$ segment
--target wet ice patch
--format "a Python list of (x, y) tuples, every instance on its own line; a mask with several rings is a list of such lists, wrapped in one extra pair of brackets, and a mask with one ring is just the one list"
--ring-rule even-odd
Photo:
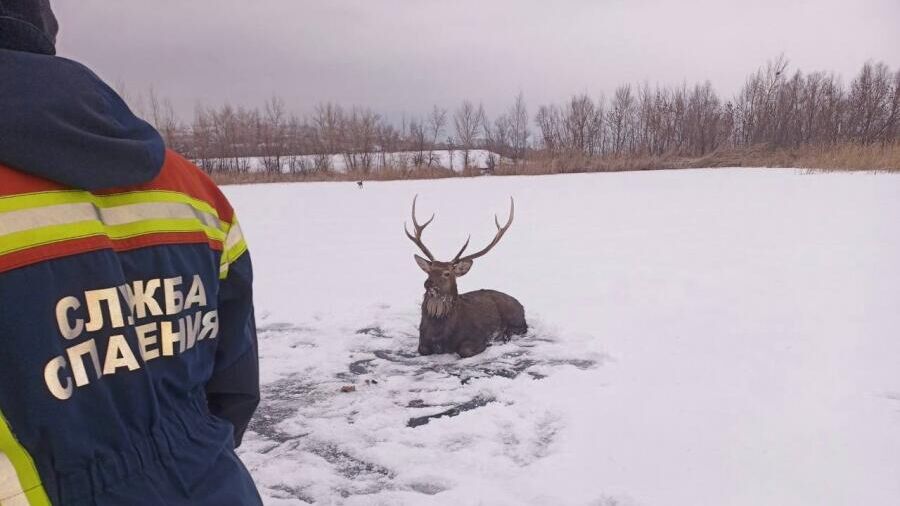
[(380, 504), (422, 504), (459, 491), (459, 484), (515, 472), (553, 454), (555, 442), (566, 426), (564, 416), (545, 407), (539, 395), (532, 395), (533, 385), (560, 371), (592, 371), (600, 367), (609, 357), (589, 346), (580, 347), (563, 344), (557, 332), (532, 321), (533, 329), (526, 335), (490, 347), (483, 354), (463, 360), (454, 355), (418, 356), (417, 314), (391, 313), (389, 307), (377, 307), (363, 325), (328, 324), (327, 318), (305, 325), (270, 324), (259, 328), (260, 354), (264, 365), (262, 401), (240, 451), (267, 501), (273, 504)]

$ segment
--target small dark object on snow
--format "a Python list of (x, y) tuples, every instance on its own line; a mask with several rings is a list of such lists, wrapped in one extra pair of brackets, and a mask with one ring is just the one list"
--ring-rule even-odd
[(364, 185), (364, 182), (362, 181), (357, 181), (357, 185), (359, 189), (363, 189)]
[(352, 385), (345, 385), (347, 386), (342, 386), (340, 390), (343, 393), (349, 393), (354, 392), (356, 391), (356, 387)]
[(418, 352), (422, 355), (441, 353), (457, 353), (464, 358), (476, 355), (484, 351), (491, 340), (508, 341), (512, 335), (523, 335), (528, 331), (522, 304), (514, 298), (504, 293), (492, 290), (481, 290), (459, 294), (455, 278), (465, 275), (473, 265), (473, 261), (489, 252), (501, 239), (511, 225), (514, 217), (514, 202), (512, 198), (508, 221), (503, 227), (495, 215), (495, 221), (498, 231), (489, 245), (477, 253), (462, 256), (468, 245), (469, 239), (450, 262), (437, 261), (421, 240), (422, 231), (433, 221), (434, 215), (421, 226), (416, 219), (416, 197), (411, 208), (415, 236), (405, 228), (408, 238), (416, 244), (428, 258), (413, 255), (419, 267), (429, 275), (424, 285), (426, 290), (423, 302)]
[[(454, 417), (464, 412), (473, 410), (487, 405), (495, 401), (495, 399), (478, 396), (468, 401), (436, 414), (418, 417), (410, 418), (407, 423), (407, 427), (414, 428), (427, 424), (432, 420), (447, 417)], [(420, 407), (418, 406), (409, 406), (412, 407)]]

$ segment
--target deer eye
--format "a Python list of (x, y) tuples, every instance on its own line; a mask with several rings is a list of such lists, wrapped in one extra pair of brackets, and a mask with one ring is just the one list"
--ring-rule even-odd
[(450, 273), (447, 271), (446, 271), (442, 273), (442, 276), (445, 277), (445, 278), (450, 276)]

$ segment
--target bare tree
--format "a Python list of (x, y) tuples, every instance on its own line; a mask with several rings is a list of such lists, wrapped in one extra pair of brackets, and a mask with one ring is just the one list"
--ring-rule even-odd
[(848, 119), (851, 139), (864, 144), (869, 144), (877, 142), (886, 142), (889, 134), (893, 132), (898, 117), (897, 76), (892, 76), (886, 65), (882, 63), (874, 64), (867, 62), (852, 83), (848, 100), (850, 115)]
[(508, 122), (510, 141), (512, 150), (511, 157), (518, 162), (524, 163), (530, 134), (528, 126), (529, 118), (523, 93), (520, 91), (515, 100), (508, 113)]
[(541, 105), (534, 119), (540, 133), (540, 147), (554, 154), (558, 152), (561, 142), (561, 133), (558, 107), (554, 105), (547, 106)]
[(344, 113), (341, 107), (330, 102), (316, 105), (311, 121), (316, 133), (316, 154), (315, 169), (320, 172), (326, 172), (333, 169), (331, 161), (332, 155), (340, 153), (343, 139)]
[(159, 132), (163, 138), (167, 146), (174, 148), (178, 148), (178, 136), (180, 132), (180, 124), (171, 101), (167, 98), (160, 99), (154, 87), (150, 86), (149, 91), (148, 89), (150, 121)]
[(470, 167), (471, 157), (471, 151), (477, 147), (479, 127), (484, 123), (485, 114), (483, 108), (480, 104), (477, 108), (469, 101), (466, 99), (454, 113), (454, 124), (456, 132), (456, 137), (463, 152), (463, 169), (467, 171)]
[(634, 146), (635, 134), (635, 100), (632, 91), (631, 85), (623, 85), (616, 89), (610, 111), (607, 120), (610, 130), (613, 152), (618, 155), (631, 151)]
[(348, 115), (342, 117), (341, 128), (341, 150), (347, 169), (353, 172), (360, 172), (365, 175), (369, 174), (372, 168), (374, 160), (377, 136), (381, 120), (379, 115), (369, 109), (354, 107)]
[(200, 167), (208, 172), (212, 172), (215, 168), (212, 160), (216, 155), (213, 149), (213, 140), (212, 121), (209, 111), (204, 107), (198, 104), (195, 108), (195, 113), (193, 122), (191, 128), (191, 135), (193, 147), (192, 154)]
[(261, 144), (264, 168), (269, 172), (279, 173), (283, 171), (282, 157), (288, 154), (287, 121), (284, 101), (275, 95), (265, 102), (264, 121), (262, 125)]
[(413, 153), (413, 165), (418, 168), (422, 167), (427, 162), (429, 149), (428, 137), (426, 127), (424, 121), (411, 120), (409, 124), (409, 130), (408, 141)]
[(482, 131), (486, 142), (486, 146), (489, 151), (487, 162), (487, 170), (494, 171), (500, 163), (501, 156), (510, 156), (510, 122), (507, 114), (502, 114), (495, 119), (492, 124), (486, 117), (483, 118)]
[(430, 136), (430, 148), (428, 156), (427, 165), (430, 169), (437, 160), (434, 152), (438, 139), (442, 134), (447, 121), (447, 111), (434, 105), (427, 119), (427, 125)]
[(583, 94), (571, 97), (562, 119), (563, 134), (562, 143), (569, 152), (592, 156), (600, 152), (603, 140), (603, 124), (604, 114), (601, 102), (595, 104), (591, 98)]

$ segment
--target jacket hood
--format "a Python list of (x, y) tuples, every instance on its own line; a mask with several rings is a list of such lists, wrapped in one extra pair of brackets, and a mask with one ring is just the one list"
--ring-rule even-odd
[(71, 187), (92, 191), (145, 183), (156, 177), (165, 159), (165, 146), (158, 132), (147, 123), (134, 115), (122, 99), (92, 72), (81, 64), (63, 58), (19, 51), (0, 49), (0, 144), (0, 164)]
[(31, 52), (50, 55), (55, 54), (55, 45), (58, 28), (58, 23), (51, 9), (49, 0), (0, 0), (0, 48)]

